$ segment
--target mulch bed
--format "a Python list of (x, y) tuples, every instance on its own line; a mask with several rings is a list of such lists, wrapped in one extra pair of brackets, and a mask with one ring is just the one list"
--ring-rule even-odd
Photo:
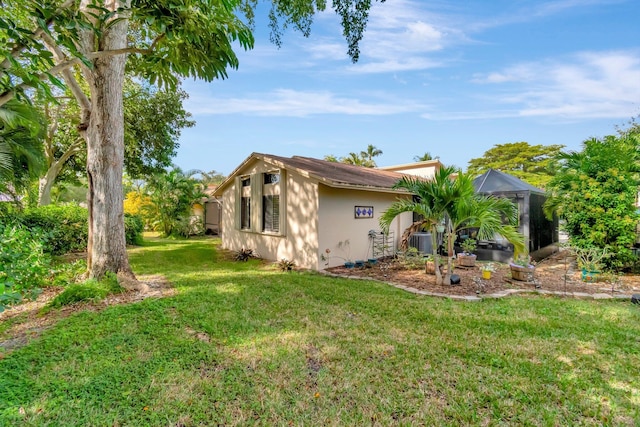
[(624, 275), (620, 276), (606, 275), (593, 284), (582, 280), (580, 271), (578, 271), (574, 259), (568, 257), (566, 251), (560, 251), (541, 261), (536, 264), (533, 282), (525, 282), (512, 279), (509, 264), (495, 263), (496, 270), (488, 280), (483, 279), (479, 267), (483, 262), (478, 260), (475, 267), (464, 267), (456, 266), (453, 273), (460, 276), (460, 285), (436, 285), (436, 275), (427, 274), (424, 269), (408, 269), (396, 260), (390, 259), (382, 260), (375, 265), (367, 265), (363, 268), (348, 269), (342, 266), (327, 269), (328, 273), (341, 276), (368, 278), (432, 293), (460, 296), (480, 296), (498, 293), (513, 289), (537, 291), (547, 291), (556, 293), (600, 294), (609, 294), (613, 296), (630, 295), (640, 293), (640, 275)]

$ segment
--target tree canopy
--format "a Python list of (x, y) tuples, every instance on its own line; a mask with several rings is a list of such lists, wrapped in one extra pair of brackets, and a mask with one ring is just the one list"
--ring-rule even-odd
[[(179, 146), (179, 137), (183, 128), (192, 126), (196, 123), (189, 119), (191, 115), (183, 109), (182, 101), (188, 97), (186, 93), (178, 87), (174, 90), (160, 90), (154, 86), (127, 79), (124, 88), (124, 141), (125, 145), (124, 162), (125, 171), (133, 179), (161, 172), (170, 166)], [(47, 168), (40, 178), (38, 202), (41, 206), (51, 202), (51, 192), (55, 183), (78, 185), (81, 177), (85, 175), (86, 163), (86, 154), (85, 143), (78, 130), (79, 118), (79, 107), (69, 92), (57, 95), (55, 100), (39, 100), (46, 115), (48, 127), (47, 134), (44, 140)]]
[(483, 157), (471, 159), (469, 162), (467, 172), (475, 176), (480, 175), (490, 169), (494, 169), (510, 174), (539, 188), (544, 188), (555, 172), (555, 157), (563, 149), (565, 145), (531, 145), (526, 142), (514, 142), (516, 143), (497, 144), (484, 153)]

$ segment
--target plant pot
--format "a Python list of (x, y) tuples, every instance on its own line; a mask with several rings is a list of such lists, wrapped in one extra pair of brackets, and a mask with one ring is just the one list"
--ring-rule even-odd
[(355, 264), (356, 263), (348, 261), (344, 263), (344, 267), (349, 268), (349, 269), (354, 268)]
[(427, 274), (431, 274), (431, 275), (435, 274), (435, 261), (431, 260), (429, 260), (425, 262), (425, 273)]
[(583, 268), (582, 271), (582, 280), (585, 282), (594, 283), (592, 282), (597, 282), (599, 273), (601, 272), (597, 271), (591, 271)]
[(491, 273), (493, 273), (489, 270), (483, 270), (482, 273), (482, 278), (486, 280), (492, 279), (491, 278)]
[(369, 258), (368, 261), (369, 264), (373, 265), (377, 264), (378, 260), (375, 258)]
[(358, 268), (363, 268), (364, 266), (364, 262), (365, 264), (364, 260), (356, 260), (355, 263), (355, 267)]
[(475, 264), (477, 256), (474, 254), (459, 254), (457, 255), (458, 265), (461, 266), (467, 267), (471, 267), (475, 266)]
[(531, 265), (527, 266), (522, 266), (514, 264), (510, 264), (511, 275), (514, 280), (520, 281), (524, 281), (528, 282), (533, 281), (534, 266)]

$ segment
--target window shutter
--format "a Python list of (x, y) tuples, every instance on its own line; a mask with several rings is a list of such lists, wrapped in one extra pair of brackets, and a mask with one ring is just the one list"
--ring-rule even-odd
[(237, 176), (235, 179), (235, 192), (234, 190), (235, 198), (234, 224), (235, 230), (241, 230), (241, 215), (242, 207), (241, 203), (242, 199), (242, 192), (241, 177)]
[(278, 233), (280, 229), (280, 204), (278, 195), (267, 195), (263, 197), (263, 226), (262, 231)]
[(255, 232), (260, 231), (263, 227), (261, 219), (262, 209), (262, 190), (263, 174), (259, 173), (251, 176), (251, 230)]
[(278, 222), (279, 220), (278, 229), (280, 235), (286, 235), (286, 212), (287, 206), (286, 202), (287, 198), (287, 188), (286, 183), (287, 179), (286, 170), (282, 169), (278, 172), (280, 172), (279, 190), (278, 211)]

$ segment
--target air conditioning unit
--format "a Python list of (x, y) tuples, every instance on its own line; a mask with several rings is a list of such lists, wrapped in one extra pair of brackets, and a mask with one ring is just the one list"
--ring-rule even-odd
[(433, 252), (432, 238), (431, 233), (422, 232), (418, 232), (412, 234), (409, 239), (409, 246), (416, 249), (420, 252), (426, 254), (432, 254)]

